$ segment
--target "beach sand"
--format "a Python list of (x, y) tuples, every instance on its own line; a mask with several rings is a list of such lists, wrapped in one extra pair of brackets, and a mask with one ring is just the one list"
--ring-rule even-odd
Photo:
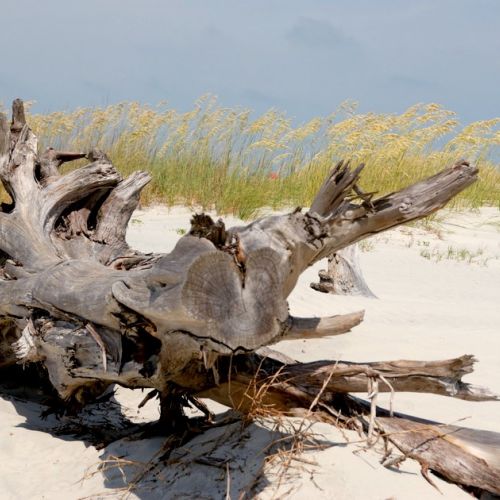
[[(288, 419), (278, 424), (269, 420), (253, 423), (244, 429), (238, 421), (211, 429), (172, 454), (169, 463), (158, 463), (166, 438), (133, 440), (122, 439), (100, 450), (82, 440), (56, 434), (54, 430), (65, 423), (54, 418), (40, 419), (42, 405), (0, 391), (0, 499), (47, 499), (112, 498), (207, 498), (238, 498), (242, 490), (260, 498), (351, 499), (448, 499), (471, 498), (463, 490), (432, 476), (442, 495), (422, 477), (418, 463), (407, 459), (398, 469), (386, 469), (380, 463), (382, 456), (377, 446), (368, 450), (355, 431), (344, 432), (326, 423), (310, 425), (298, 419)], [(428, 228), (405, 226), (372, 238), (362, 245), (361, 262), (367, 283), (378, 298), (342, 297), (318, 293), (309, 287), (327, 262), (319, 262), (304, 273), (289, 300), (291, 313), (300, 316), (324, 316), (366, 309), (365, 321), (348, 334), (327, 339), (283, 342), (274, 348), (302, 361), (325, 359), (359, 361), (402, 359), (437, 360), (473, 353), (479, 359), (474, 372), (465, 378), (467, 382), (486, 386), (500, 394), (500, 211), (491, 207), (477, 211), (464, 213), (442, 212)], [(396, 393), (394, 405), (397, 411), (447, 423), (500, 432), (500, 402), (475, 403), (432, 395)], [(189, 229), (190, 209), (156, 207), (136, 212), (131, 220), (128, 239), (133, 247), (146, 251), (171, 251), (183, 230)], [(139, 391), (119, 389), (111, 403), (96, 405), (93, 420), (119, 426), (125, 416), (138, 422), (154, 420), (158, 415), (158, 405), (154, 400), (139, 411), (136, 407), (145, 394)], [(278, 438), (283, 443), (290, 442), (290, 428), (302, 426), (315, 438), (316, 446), (303, 452), (301, 460), (289, 459), (291, 454), (265, 458)], [(389, 395), (380, 395), (379, 404), (388, 407)], [(222, 415), (227, 409), (212, 403), (211, 408)], [(237, 219), (225, 218), (227, 227), (239, 223)], [(128, 491), (124, 486), (129, 483), (135, 486)]]

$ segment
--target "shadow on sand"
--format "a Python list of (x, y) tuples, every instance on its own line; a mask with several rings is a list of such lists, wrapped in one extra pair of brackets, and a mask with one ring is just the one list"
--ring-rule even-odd
[[(233, 412), (222, 413), (217, 416), (213, 426), (180, 446), (172, 445), (173, 438), (162, 436), (143, 438), (143, 432), (148, 424), (133, 423), (128, 417), (112, 391), (96, 403), (88, 405), (79, 416), (58, 418), (52, 414), (44, 418), (41, 414), (46, 410), (44, 394), (40, 387), (32, 387), (27, 381), (23, 386), (17, 379), (15, 387), (6, 382), (0, 385), (0, 397), (11, 402), (18, 414), (26, 418), (21, 426), (27, 429), (47, 432), (61, 440), (78, 440), (102, 450), (99, 464), (87, 472), (89, 478), (99, 473), (104, 479), (104, 489), (90, 498), (125, 498), (130, 494), (134, 497), (146, 500), (152, 499), (189, 498), (208, 499), (233, 498), (252, 498), (270, 484), (288, 488), (292, 470), (296, 472), (297, 463), (290, 459), (292, 450), (299, 446), (322, 448), (330, 446), (346, 446), (345, 442), (318, 441), (307, 429), (297, 433), (297, 427), (272, 420), (264, 420), (246, 424)], [(28, 381), (32, 377), (23, 377)]]

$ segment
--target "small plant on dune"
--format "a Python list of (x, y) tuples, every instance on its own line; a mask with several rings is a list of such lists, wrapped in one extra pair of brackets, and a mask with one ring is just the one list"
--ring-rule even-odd
[(375, 188), (382, 194), (394, 191), (414, 182), (463, 157), (476, 162), (481, 169), (481, 179), (452, 201), (454, 207), (476, 207), (487, 204), (498, 204), (500, 199), (500, 173), (491, 159), (500, 144), (499, 119), (476, 122), (460, 129), (456, 115), (436, 104), (412, 106), (402, 114), (356, 114), (354, 103), (345, 103), (334, 113), (323, 118), (315, 118), (297, 128), (284, 113), (273, 110), (254, 118), (248, 109), (220, 107), (214, 97), (206, 96), (197, 101), (193, 109), (184, 113), (171, 109), (164, 102), (155, 107), (133, 103), (122, 103), (102, 108), (90, 108), (44, 115), (31, 114), (29, 121), (43, 148), (47, 145), (66, 150), (88, 150), (96, 147), (107, 151), (122, 173), (126, 175), (139, 168), (149, 171), (154, 179), (145, 194), (145, 202), (160, 201), (169, 205), (180, 203), (212, 209), (222, 214), (233, 213), (244, 219), (254, 217), (263, 206), (273, 209), (294, 205), (307, 206), (332, 164), (343, 158), (366, 163), (362, 186), (369, 191)]
[(465, 248), (456, 248), (452, 246), (448, 246), (447, 250), (442, 250), (436, 247), (432, 249), (429, 248), (429, 242), (417, 242), (417, 246), (424, 246), (420, 251), (420, 256), (428, 260), (431, 260), (435, 262), (439, 262), (443, 260), (452, 260), (458, 262), (464, 262), (468, 264), (476, 264), (483, 267), (487, 266), (490, 260), (497, 260), (499, 256), (486, 256), (484, 249), (480, 247), (476, 251)]

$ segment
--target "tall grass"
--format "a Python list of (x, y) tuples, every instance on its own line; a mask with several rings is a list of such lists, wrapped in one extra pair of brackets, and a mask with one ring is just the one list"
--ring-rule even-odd
[(29, 116), (29, 123), (39, 137), (41, 148), (51, 146), (68, 150), (86, 150), (96, 147), (107, 152), (119, 170), (125, 175), (142, 168), (151, 172), (153, 180), (143, 196), (146, 203), (161, 202), (169, 204), (186, 203), (248, 218), (252, 217), (263, 207), (277, 208), (293, 205), (307, 206), (332, 165), (340, 159), (367, 163), (360, 182), (364, 189), (382, 194), (396, 190), (429, 175), (461, 158), (469, 159), (480, 167), (481, 179), (453, 201), (454, 206), (475, 207), (487, 204), (500, 205), (500, 171), (492, 158), (500, 148), (500, 118), (476, 122), (464, 127), (459, 125), (456, 115), (436, 104), (415, 105), (401, 114), (357, 114), (353, 103), (345, 103), (335, 113), (295, 127), (284, 113), (273, 110), (254, 118), (247, 109), (221, 107), (214, 97), (200, 98), (191, 111), (180, 113), (163, 104), (153, 107), (136, 103), (123, 103), (105, 107)]

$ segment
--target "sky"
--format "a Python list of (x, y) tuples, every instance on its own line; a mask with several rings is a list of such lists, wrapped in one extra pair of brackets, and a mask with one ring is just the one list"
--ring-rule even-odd
[(197, 98), (207, 93), (216, 95), (222, 105), (248, 107), (259, 113), (271, 108), (284, 111), (297, 123), (333, 112), (345, 99), (357, 101), (361, 112), (399, 112), (416, 103), (437, 102), (458, 113), (462, 123), (499, 116), (500, 105), (500, 0), (494, 0), (246, 0), (133, 0), (0, 0), (0, 101), (6, 105), (15, 97), (36, 101), (35, 112), (73, 109), (80, 106), (106, 105), (126, 100), (154, 104), (166, 100), (170, 106), (181, 111), (190, 109)]

